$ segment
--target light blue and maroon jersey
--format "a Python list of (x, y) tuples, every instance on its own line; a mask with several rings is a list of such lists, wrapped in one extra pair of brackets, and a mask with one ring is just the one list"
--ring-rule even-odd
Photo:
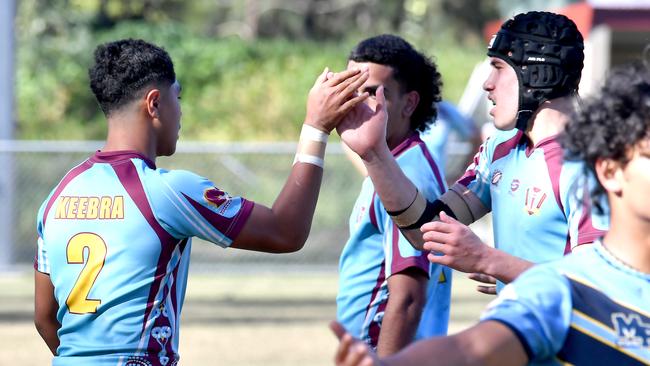
[(587, 184), (584, 177), (582, 164), (578, 162), (564, 162), (563, 150), (555, 136), (544, 139), (532, 148), (527, 142), (527, 138), (518, 128), (508, 131), (498, 131), (483, 144), (465, 174), (451, 189), (455, 191), (464, 191), (465, 195), (473, 194), (487, 210), (492, 210), (495, 247), (508, 253), (535, 263), (540, 263), (558, 259), (572, 251), (576, 246), (592, 242), (601, 236), (607, 225), (601, 218), (592, 215), (589, 203)]
[(482, 321), (493, 320), (507, 325), (519, 339), (532, 365), (650, 365), (650, 274), (640, 272), (628, 266), (609, 253), (610, 252), (599, 241), (579, 252), (569, 255), (558, 261), (533, 267), (504, 288), (482, 316)]
[(136, 152), (122, 151), (118, 152), (99, 152), (68, 172), (41, 207), (38, 217), (38, 246), (35, 267), (39, 272), (49, 274), (59, 306), (57, 318), (61, 325), (58, 334), (60, 342), (53, 365), (175, 365), (178, 361), (178, 338), (180, 314), (184, 297), (192, 237), (197, 236), (225, 248), (231, 244), (250, 215), (253, 203), (242, 198), (229, 196), (208, 180), (187, 171), (156, 169), (154, 163)]
[[(412, 268), (420, 271), (429, 279), (427, 287), (426, 302), (416, 336), (417, 339), (446, 334), (448, 325), (451, 283), (451, 271), (447, 267), (431, 264), (427, 259), (427, 253), (415, 250), (401, 233), (388, 214), (375, 191), (372, 181), (367, 177), (364, 181), (349, 221), (350, 237), (341, 254), (339, 266), (339, 291), (337, 297), (337, 319), (354, 335), (376, 348), (383, 316), (389, 296), (387, 281), (390, 276)], [(406, 175), (429, 201), (433, 201), (446, 190), (444, 178), (426, 146), (415, 133), (392, 151), (397, 162)]]

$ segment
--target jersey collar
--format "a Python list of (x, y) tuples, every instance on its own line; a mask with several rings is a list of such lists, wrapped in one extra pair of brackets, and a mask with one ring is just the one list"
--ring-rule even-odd
[(97, 163), (108, 163), (110, 164), (115, 163), (133, 158), (142, 160), (146, 163), (148, 167), (152, 169), (156, 169), (155, 163), (145, 156), (139, 152), (134, 150), (127, 150), (115, 151), (103, 152), (98, 150), (94, 155), (90, 157), (90, 160)]

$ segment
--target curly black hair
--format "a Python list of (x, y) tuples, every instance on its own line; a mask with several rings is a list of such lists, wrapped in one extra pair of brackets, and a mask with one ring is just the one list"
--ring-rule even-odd
[[(583, 160), (586, 164), (585, 169), (587, 173), (595, 175), (595, 164), (598, 159), (611, 159), (626, 165), (629, 161), (631, 148), (644, 139), (650, 137), (650, 71), (647, 64), (638, 61), (620, 66), (612, 70), (601, 91), (597, 96), (587, 101), (566, 126), (561, 140), (566, 152), (566, 159), (571, 160)], [(592, 202), (599, 212), (603, 213), (604, 209), (600, 203), (605, 191), (599, 182), (591, 193)]]
[(140, 39), (125, 39), (99, 45), (94, 52), (94, 64), (89, 70), (90, 86), (103, 112), (107, 116), (133, 100), (139, 97), (146, 87), (155, 84), (163, 83), (167, 86), (171, 85), (176, 79), (173, 64), (169, 55), (164, 49)]
[(394, 35), (385, 34), (362, 40), (352, 51), (347, 59), (357, 62), (368, 62), (388, 66), (393, 69), (393, 76), (403, 89), (403, 92), (417, 91), (420, 96), (420, 100), (411, 118), (411, 128), (415, 130), (424, 131), (437, 117), (436, 103), (441, 101), (441, 90), (442, 84), (441, 77), (434, 62), (423, 54), (415, 50), (406, 40)]

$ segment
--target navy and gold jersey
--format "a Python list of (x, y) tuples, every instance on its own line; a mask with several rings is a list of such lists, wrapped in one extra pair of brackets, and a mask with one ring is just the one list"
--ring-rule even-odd
[(612, 255), (601, 243), (597, 242), (593, 245), (566, 257), (559, 261), (534, 267), (504, 289), (482, 316), (482, 320), (496, 320), (508, 326), (519, 338), (531, 361), (534, 365), (650, 365), (650, 274), (640, 272), (626, 265)]

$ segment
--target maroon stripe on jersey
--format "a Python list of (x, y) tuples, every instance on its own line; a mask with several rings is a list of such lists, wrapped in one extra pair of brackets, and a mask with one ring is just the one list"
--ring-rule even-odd
[(552, 187), (555, 198), (558, 205), (563, 214), (565, 214), (564, 208), (560, 196), (560, 179), (563, 163), (563, 150), (557, 141), (553, 139), (553, 143), (542, 147)]
[(417, 133), (413, 132), (403, 141), (397, 146), (391, 150), (392, 155), (396, 158), (407, 150), (415, 146), (420, 142), (422, 142)]
[(588, 244), (593, 242), (597, 239), (605, 235), (605, 231), (596, 229), (593, 225), (591, 211), (591, 204), (588, 187), (583, 190), (582, 209), (582, 214), (578, 226), (578, 239), (576, 245)]
[(368, 209), (369, 213), (369, 216), (371, 224), (375, 226), (376, 229), (379, 229), (379, 226), (377, 220), (375, 209), (375, 202), (376, 192), (373, 192), (373, 193), (370, 204)]
[[(148, 340), (147, 346), (148, 360), (154, 365), (159, 365), (164, 366), (168, 364), (174, 365), (178, 360), (177, 354), (173, 352), (172, 346), (175, 329), (172, 328), (169, 318), (175, 309), (166, 309), (166, 299), (174, 294), (169, 291), (167, 285), (163, 289), (163, 296), (158, 308), (159, 313), (155, 319), (151, 328), (151, 334)], [(164, 363), (160, 361), (160, 356), (169, 357), (168, 361)], [(164, 355), (161, 353), (164, 351)]]
[(508, 155), (519, 143), (524, 135), (522, 131), (518, 130), (516, 134), (512, 137), (496, 146), (493, 155), (491, 162), (494, 162)]
[(148, 167), (152, 169), (156, 169), (155, 163), (145, 156), (139, 152), (134, 150), (122, 150), (120, 151), (111, 151), (107, 152), (97, 151), (90, 159), (91, 161), (99, 163), (104, 163), (113, 164), (121, 162), (135, 158), (144, 161)]
[(157, 220), (154, 215), (136, 168), (130, 160), (129, 161), (117, 163), (112, 166), (123, 186), (143, 216), (159, 238), (161, 245), (161, 251), (153, 281), (150, 290), (144, 315), (143, 328), (143, 333), (150, 314), (154, 305), (155, 297), (159, 290), (162, 282), (165, 278), (167, 273), (167, 266), (171, 259), (171, 256), (176, 245), (179, 241), (166, 231)]
[(75, 178), (82, 173), (91, 168), (93, 164), (87, 160), (81, 164), (71, 170), (67, 173), (59, 184), (55, 191), (48, 202), (44, 211), (43, 218), (43, 226), (44, 226), (50, 209), (58, 197), (67, 185)]
[[(374, 288), (373, 289), (369, 302), (366, 309), (366, 313), (365, 317), (367, 318), (372, 305), (376, 298), (378, 297), (381, 287), (385, 280), (385, 258), (383, 262), (382, 260), (380, 271)], [(371, 340), (371, 346), (376, 347), (379, 335), (380, 329), (380, 325), (372, 320), (369, 327), (369, 336)]]
[(406, 257), (402, 257), (399, 247), (399, 240), (400, 232), (398, 227), (393, 222), (392, 239), (392, 250), (391, 271), (390, 275), (396, 274), (410, 268), (416, 268), (422, 270), (427, 278), (429, 278), (429, 262), (427, 258), (427, 253), (423, 251), (418, 255)]
[(234, 217), (228, 218), (221, 215), (204, 206), (187, 195), (181, 192), (181, 193), (185, 198), (195, 209), (205, 219), (216, 229), (232, 240), (234, 240), (241, 230), (249, 217), (254, 205), (251, 201), (241, 198), (242, 204), (240, 209)]
[(426, 146), (424, 142), (420, 141), (419, 145), (434, 174), (440, 190), (439, 189), (440, 194), (445, 192), (445, 186), (441, 175), (438, 167), (434, 159), (429, 150)]
[[(373, 320), (369, 326), (369, 333), (370, 343), (373, 348), (376, 348), (378, 344), (378, 340), (381, 330), (381, 323)], [(387, 306), (388, 301), (384, 301), (378, 306), (376, 314), (384, 312)], [(383, 316), (382, 321), (383, 323)]]
[[(177, 312), (178, 306), (177, 286), (178, 281), (177, 276), (178, 270), (183, 261), (180, 258), (176, 267), (173, 272), (173, 276), (174, 280), (171, 291), (173, 295), (172, 298), (172, 304), (176, 315), (181, 315)], [(179, 247), (179, 254), (181, 258), (184, 254), (184, 251), (190, 239), (185, 239), (180, 242)], [(180, 320), (177, 318), (176, 323)], [(190, 255), (188, 252), (186, 255)]]
[[(491, 162), (494, 162), (506, 156), (518, 145), (521, 140), (522, 136), (524, 136), (522, 131), (518, 131), (515, 135), (509, 139), (497, 145), (494, 150)], [(479, 148), (479, 152), (474, 157), (472, 169), (468, 169), (464, 175), (459, 179), (458, 179), (457, 183), (462, 185), (468, 187), (470, 183), (474, 181), (477, 173), (476, 169), (480, 162), (480, 154), (484, 149), (485, 143)]]
[(471, 164), (463, 175), (457, 181), (457, 183), (467, 187), (471, 182), (475, 180), (476, 176), (476, 168), (479, 164), (480, 160), (480, 156), (484, 149), (484, 145), (480, 145), (478, 152), (474, 156)]

